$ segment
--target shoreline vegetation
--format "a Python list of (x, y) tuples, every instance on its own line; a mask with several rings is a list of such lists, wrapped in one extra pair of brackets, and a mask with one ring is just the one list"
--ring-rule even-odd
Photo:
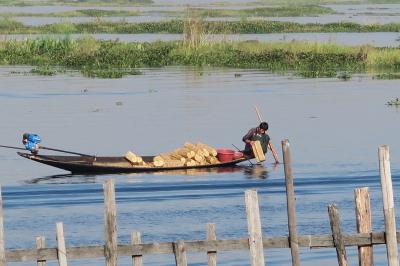
[[(27, 65), (38, 66), (33, 72), (45, 75), (52, 75), (56, 72), (52, 69), (62, 68), (70, 70), (79, 70), (87, 77), (119, 78), (125, 75), (133, 75), (142, 74), (136, 69), (144, 67), (183, 66), (209, 67), (255, 68), (282, 73), (293, 72), (298, 75), (311, 78), (322, 77), (335, 77), (345, 80), (351, 79), (351, 73), (397, 73), (400, 69), (400, 48), (374, 48), (369, 46), (349, 47), (339, 45), (303, 42), (282, 43), (238, 42), (211, 42), (204, 39), (199, 35), (187, 33), (184, 41), (160, 41), (152, 43), (127, 43), (116, 41), (101, 41), (90, 38), (74, 40), (67, 38), (55, 40), (51, 39), (42, 39), (18, 41), (14, 40), (0, 41), (0, 65)], [(394, 78), (394, 74), (390, 74), (390, 78)], [(383, 74), (378, 78), (386, 78)]]
[[(113, 22), (98, 18), (91, 22), (77, 23), (64, 22), (52, 24), (36, 26), (30, 26), (14, 20), (10, 18), (6, 17), (0, 20), (0, 34), (70, 34), (74, 33), (79, 34), (114, 33), (124, 34), (155, 33), (164, 33), (179, 34), (184, 33), (186, 20), (171, 20), (155, 22), (147, 22), (129, 23), (125, 21)], [(287, 22), (260, 20), (220, 21), (208, 21), (200, 20), (201, 26), (204, 33), (209, 34), (250, 34), (273, 33), (290, 33), (337, 32), (400, 32), (400, 23), (376, 24), (365, 25), (349, 22), (342, 22), (323, 24), (313, 23), (303, 24), (292, 22)]]

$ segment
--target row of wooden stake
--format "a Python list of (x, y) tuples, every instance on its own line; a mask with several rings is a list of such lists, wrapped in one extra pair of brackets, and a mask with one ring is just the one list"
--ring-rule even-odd
[(104, 207), (105, 245), (96, 247), (74, 247), (66, 248), (62, 223), (56, 223), (57, 235), (57, 248), (45, 248), (43, 236), (37, 239), (37, 249), (29, 250), (18, 250), (6, 251), (4, 241), (3, 215), (1, 192), (0, 188), (0, 266), (12, 261), (24, 261), (33, 260), (37, 261), (37, 265), (44, 266), (47, 260), (56, 258), (61, 266), (67, 266), (67, 256), (73, 258), (82, 258), (105, 257), (107, 266), (116, 266), (118, 257), (122, 255), (131, 255), (133, 265), (138, 266), (143, 265), (143, 254), (154, 254), (175, 253), (176, 266), (187, 266), (186, 251), (197, 252), (206, 251), (208, 255), (208, 265), (215, 266), (217, 251), (235, 250), (246, 248), (250, 251), (251, 266), (265, 266), (264, 249), (268, 247), (290, 247), (291, 251), (292, 265), (300, 266), (299, 247), (306, 247), (319, 246), (336, 248), (339, 266), (348, 265), (345, 247), (351, 245), (359, 246), (359, 266), (373, 265), (373, 245), (383, 243), (387, 245), (388, 266), (398, 265), (397, 238), (389, 155), (389, 150), (387, 146), (379, 147), (379, 157), (385, 227), (385, 233), (371, 233), (372, 222), (371, 218), (369, 192), (367, 188), (356, 189), (355, 194), (357, 227), (358, 235), (343, 235), (340, 225), (339, 212), (335, 204), (329, 205), (328, 210), (332, 233), (330, 236), (298, 236), (296, 226), (295, 198), (291, 165), (290, 146), (288, 140), (283, 140), (282, 145), (286, 186), (289, 236), (267, 239), (263, 238), (257, 191), (248, 189), (245, 193), (245, 200), (248, 228), (248, 239), (222, 240), (217, 240), (214, 224), (207, 224), (207, 241), (180, 241), (169, 243), (142, 244), (139, 232), (133, 232), (131, 245), (117, 245), (117, 218), (114, 180), (107, 180), (104, 184)]

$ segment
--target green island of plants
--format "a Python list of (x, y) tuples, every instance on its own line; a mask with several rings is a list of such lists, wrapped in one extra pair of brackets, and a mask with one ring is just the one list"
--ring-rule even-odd
[[(273, 6), (252, 8), (240, 9), (219, 9), (197, 8), (189, 8), (187, 12), (191, 12), (195, 14), (200, 17), (239, 17), (243, 18), (248, 17), (287, 17), (310, 16), (314, 16), (326, 14), (335, 14), (335, 12), (332, 8), (316, 5), (290, 5), (286, 6)], [(167, 13), (179, 15), (179, 11), (166, 11), (163, 13)]]
[[(37, 26), (28, 26), (7, 17), (0, 20), (0, 34), (45, 34), (92, 33), (119, 33), (123, 34), (146, 33), (172, 33), (176, 34), (183, 33), (188, 22), (185, 20), (172, 20), (156, 22), (129, 23), (124, 21), (118, 22), (111, 22), (99, 18), (94, 21), (85, 23), (60, 23)], [(304, 24), (288, 22), (257, 20), (252, 21), (243, 20), (241, 21), (201, 21), (202, 32), (210, 34), (216, 34), (275, 33), (308, 32), (400, 32), (400, 23), (378, 24), (364, 25), (348, 22), (343, 22), (324, 24), (318, 24), (314, 23)]]
[(37, 66), (53, 66), (81, 70), (84, 76), (117, 78), (124, 75), (141, 74), (136, 69), (141, 67), (180, 66), (201, 66), (248, 68), (255, 68), (278, 72), (292, 71), (306, 77), (336, 77), (346, 80), (351, 77), (351, 73), (372, 71), (395, 72), (400, 69), (400, 48), (374, 48), (369, 46), (349, 47), (339, 45), (303, 42), (277, 43), (247, 42), (211, 42), (194, 35), (187, 34), (184, 41), (144, 43), (127, 43), (116, 41), (101, 41), (90, 38), (86, 38), (75, 40), (69, 38), (61, 39), (42, 39), (18, 41), (14, 40), (8, 40), (0, 41), (0, 65), (12, 65), (19, 64)]
[(0, 13), (0, 16), (9, 18), (14, 17), (111, 17), (109, 16), (118, 17), (136, 16), (142, 13), (137, 10), (114, 10), (92, 9), (80, 9), (78, 10), (66, 11), (62, 12), (48, 13), (31, 13), (27, 12), (11, 13)]
[(399, 107), (400, 105), (400, 100), (397, 96), (397, 98), (391, 100), (386, 103), (386, 105), (391, 106)]

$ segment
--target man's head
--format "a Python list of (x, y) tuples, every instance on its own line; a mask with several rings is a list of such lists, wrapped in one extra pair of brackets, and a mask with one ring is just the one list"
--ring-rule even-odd
[(259, 129), (261, 133), (265, 133), (268, 129), (268, 123), (266, 122), (261, 122), (259, 126)]
[(28, 140), (29, 133), (28, 135), (28, 133), (24, 133), (23, 135), (22, 142), (24, 145)]

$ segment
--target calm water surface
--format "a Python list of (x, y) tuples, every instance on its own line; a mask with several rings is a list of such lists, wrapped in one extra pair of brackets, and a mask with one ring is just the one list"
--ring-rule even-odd
[[(374, 230), (383, 230), (382, 208), (378, 172), (377, 149), (382, 143), (390, 146), (396, 208), (400, 208), (400, 199), (396, 191), (400, 191), (400, 144), (398, 137), (400, 126), (400, 110), (384, 105), (388, 100), (399, 96), (398, 81), (378, 81), (364, 75), (356, 75), (347, 83), (336, 79), (303, 79), (288, 74), (283, 76), (264, 71), (247, 69), (223, 69), (163, 68), (143, 69), (144, 74), (120, 79), (88, 79), (74, 73), (49, 77), (14, 73), (28, 71), (30, 67), (0, 67), (1, 144), (20, 145), (21, 134), (26, 131), (40, 134), (46, 146), (99, 155), (121, 155), (130, 150), (143, 155), (169, 151), (180, 146), (186, 141), (201, 141), (216, 147), (231, 147), (231, 143), (241, 146), (241, 136), (258, 123), (253, 107), (257, 103), (265, 119), (269, 122), (271, 140), (281, 154), (280, 139), (289, 138), (291, 142), (297, 208), (298, 230), (300, 234), (326, 234), (330, 232), (327, 211), (327, 204), (334, 203), (339, 205), (344, 232), (355, 232), (353, 188), (368, 186), (371, 192)], [(2, 184), (7, 248), (32, 248), (35, 244), (35, 236), (46, 235), (47, 246), (55, 246), (55, 223), (63, 220), (67, 246), (103, 244), (103, 204), (102, 183), (109, 178), (115, 178), (117, 194), (119, 243), (129, 243), (131, 230), (142, 231), (144, 242), (205, 239), (205, 223), (216, 222), (218, 239), (246, 237), (246, 222), (243, 190), (255, 188), (259, 191), (264, 235), (269, 236), (287, 235), (285, 190), (282, 165), (273, 166), (271, 155), (263, 166), (250, 167), (247, 162), (226, 171), (198, 171), (144, 174), (81, 176), (66, 176), (67, 172), (26, 160), (17, 156), (14, 151), (0, 149), (0, 178)], [(333, 265), (336, 261), (335, 249), (302, 249), (301, 254), (303, 265)], [(248, 252), (226, 252), (219, 255), (219, 265), (249, 265)], [(266, 254), (269, 265), (290, 265), (290, 250), (267, 250)], [(144, 258), (147, 265), (174, 265), (174, 256), (150, 256)], [(189, 262), (193, 265), (206, 265), (206, 254), (189, 254)], [(386, 265), (384, 247), (375, 248), (377, 265)], [(70, 265), (103, 265), (103, 260), (71, 261)], [(355, 266), (357, 258), (356, 250), (348, 248), (350, 264)], [(129, 258), (123, 258), (120, 265), (130, 265)], [(9, 265), (32, 265), (27, 263), (15, 263)]]
[[(264, 17), (258, 18), (250, 17), (247, 19), (263, 19), (275, 21), (287, 21), (299, 23), (319, 23), (323, 24), (339, 22), (350, 22), (362, 24), (375, 24), (400, 23), (400, 4), (380, 4), (366, 5), (325, 5), (334, 10), (337, 14), (324, 14), (317, 16), (283, 17)], [(224, 4), (210, 0), (204, 1), (197, 1), (189, 0), (188, 3), (180, 1), (161, 1), (149, 6), (139, 6), (123, 7), (124, 10), (141, 11), (141, 15), (124, 17), (123, 19), (128, 22), (144, 22), (157, 21), (174, 18), (182, 18), (186, 14), (184, 11), (188, 6), (195, 7), (217, 9), (234, 9), (238, 10), (261, 7), (266, 7), (266, 5), (254, 4), (249, 5), (248, 1), (241, 0), (225, 2)], [(100, 7), (64, 6), (21, 7), (7, 6), (0, 6), (0, 13), (53, 13), (70, 11), (82, 9), (91, 9), (120, 10), (122, 7)], [(82, 17), (75, 17), (71, 18), (65, 17), (15, 17), (14, 19), (28, 25), (34, 26), (64, 22), (82, 23), (94, 20), (96, 18)], [(222, 18), (209, 18), (209, 20), (240, 20), (240, 17), (224, 17)], [(105, 17), (101, 19), (117, 22), (121, 20), (121, 17)], [(178, 12), (177, 14), (171, 13), (164, 13), (167, 11)]]

